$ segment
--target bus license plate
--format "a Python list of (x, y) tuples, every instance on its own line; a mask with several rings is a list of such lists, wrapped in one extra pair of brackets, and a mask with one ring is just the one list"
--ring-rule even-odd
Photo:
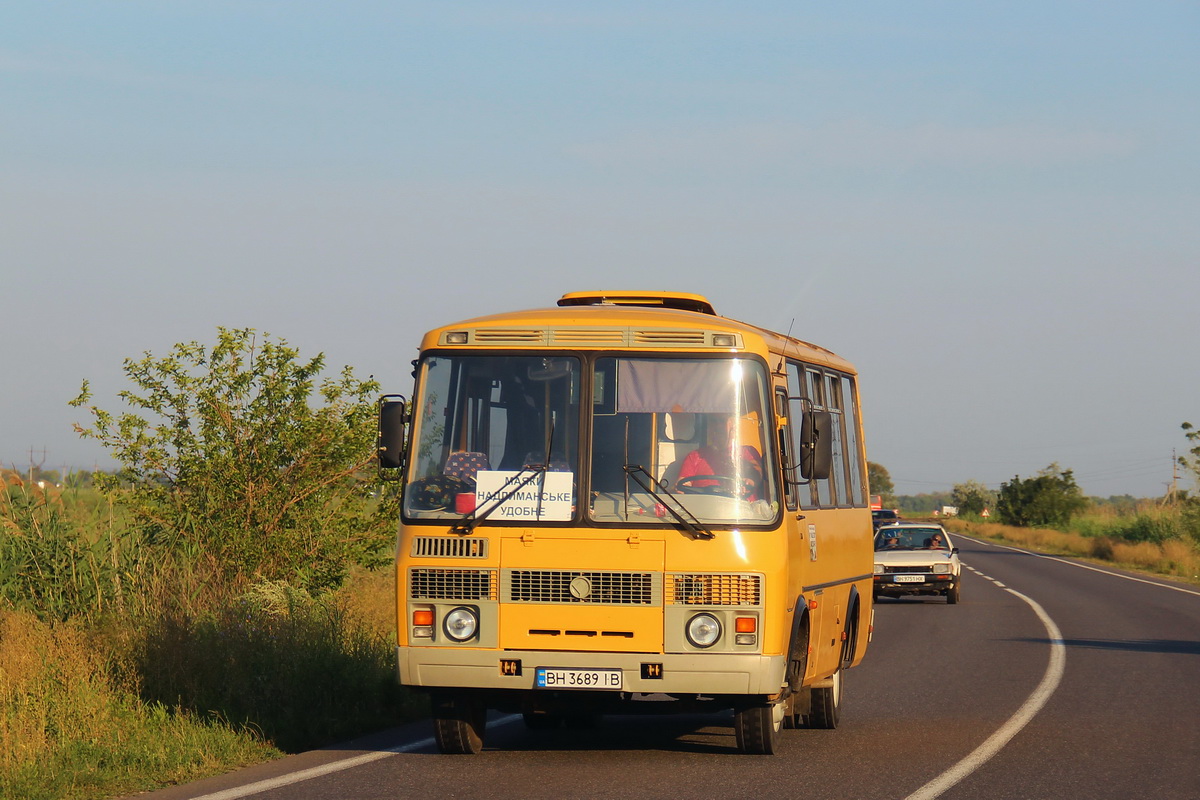
[(898, 575), (893, 579), (898, 583), (923, 583), (925, 579), (920, 575)]
[(536, 688), (549, 689), (594, 689), (619, 690), (623, 688), (621, 670), (617, 669), (548, 668), (539, 666), (536, 670)]

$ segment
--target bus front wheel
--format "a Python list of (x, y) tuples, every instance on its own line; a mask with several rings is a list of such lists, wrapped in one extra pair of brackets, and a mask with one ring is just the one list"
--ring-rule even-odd
[(787, 704), (781, 700), (773, 703), (751, 705), (737, 710), (734, 721), (737, 746), (741, 752), (749, 754), (774, 754), (778, 748)]
[(487, 709), (478, 699), (466, 694), (437, 694), (432, 698), (432, 708), (436, 743), (440, 752), (447, 754), (478, 754), (482, 749), (485, 731)]

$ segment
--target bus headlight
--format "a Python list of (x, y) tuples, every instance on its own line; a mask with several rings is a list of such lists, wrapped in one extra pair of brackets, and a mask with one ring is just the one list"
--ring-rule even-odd
[(478, 627), (478, 618), (475, 610), (465, 607), (457, 607), (446, 614), (443, 624), (443, 628), (447, 636), (454, 641), (463, 642), (473, 638), (476, 634)]
[(707, 648), (716, 643), (721, 637), (721, 625), (718, 619), (709, 613), (702, 613), (694, 616), (688, 621), (686, 628), (686, 634), (688, 641), (696, 647)]

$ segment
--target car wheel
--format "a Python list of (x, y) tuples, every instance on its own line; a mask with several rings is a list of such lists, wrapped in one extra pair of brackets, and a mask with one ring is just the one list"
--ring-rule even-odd
[(960, 585), (956, 582), (947, 592), (946, 596), (947, 604), (958, 604), (960, 599)]

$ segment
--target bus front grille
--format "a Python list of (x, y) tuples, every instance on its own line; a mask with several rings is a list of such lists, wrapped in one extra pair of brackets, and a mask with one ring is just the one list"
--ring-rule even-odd
[(666, 594), (669, 603), (684, 605), (713, 605), (756, 606), (761, 604), (761, 576), (752, 574), (714, 574), (675, 573), (667, 575)]
[(495, 570), (440, 569), (433, 568), (412, 568), (409, 573), (409, 597), (415, 600), (495, 600), (497, 595)]
[(468, 538), (437, 536), (418, 536), (413, 538), (411, 552), (412, 557), (469, 558), (488, 558), (488, 540), (484, 538)]
[(657, 604), (655, 573), (547, 570), (505, 570), (503, 578), (503, 597), (505, 602), (623, 605), (651, 606)]

